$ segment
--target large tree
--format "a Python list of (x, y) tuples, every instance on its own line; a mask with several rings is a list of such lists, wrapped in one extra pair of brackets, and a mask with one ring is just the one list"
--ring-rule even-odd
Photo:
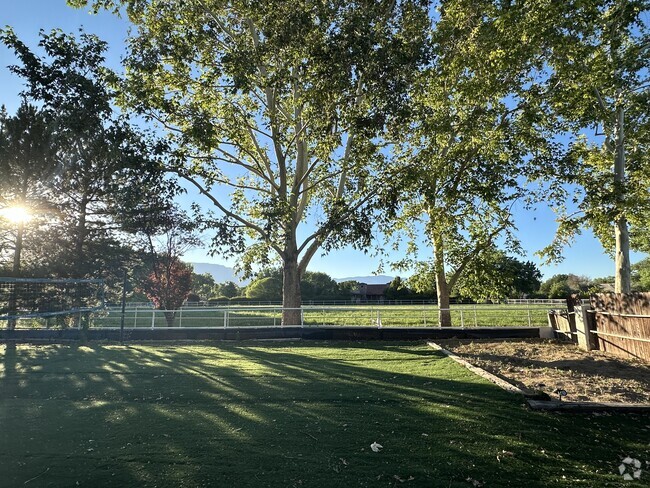
[[(47, 120), (48, 134), (40, 135), (42, 147), (49, 144), (49, 155), (44, 168), (23, 157), (13, 163), (31, 181), (38, 180), (39, 187), (48, 187), (50, 191), (40, 194), (51, 209), (57, 209), (50, 216), (49, 235), (41, 240), (50, 244), (42, 246), (40, 260), (43, 273), (77, 278), (102, 276), (108, 277), (127, 260), (120, 231), (132, 212), (149, 212), (155, 209), (165, 192), (158, 188), (161, 178), (154, 159), (149, 156), (145, 139), (113, 107), (115, 93), (109, 87), (107, 74), (103, 65), (106, 44), (95, 36), (83, 33), (78, 36), (70, 35), (57, 30), (40, 34), (39, 48), (44, 54), (40, 55), (20, 40), (10, 27), (0, 31), (0, 39), (16, 53), (19, 63), (9, 69), (24, 79), (26, 86), (23, 95), (38, 104)], [(23, 140), (35, 137), (34, 132), (45, 130), (35, 127), (21, 127)]]
[[(72, 5), (119, 10), (123, 7), (135, 28), (129, 43), (122, 103), (159, 122), (169, 133), (169, 148), (179, 163), (167, 167), (187, 180), (213, 205), (214, 213), (202, 216), (207, 227), (215, 232), (215, 249), (244, 255), (239, 262), (246, 271), (256, 262), (265, 262), (274, 255), (283, 266), (283, 324), (299, 324), (301, 299), (300, 280), (313, 256), (321, 249), (327, 250), (346, 242), (369, 242), (370, 226), (363, 209), (373, 193), (369, 186), (381, 179), (384, 166), (379, 148), (386, 119), (398, 110), (413, 71), (424, 55), (422, 38), (428, 21), (428, 2), (424, 0), (303, 1), (296, 3), (283, 1), (163, 0), (68, 0)], [(307, 221), (311, 231), (301, 229)]]
[(53, 182), (60, 168), (57, 163), (55, 147), (53, 141), (52, 122), (46, 113), (23, 101), (14, 116), (9, 116), (4, 109), (0, 112), (0, 209), (0, 269), (14, 277), (20, 277), (23, 270), (25, 245), (30, 253), (29, 269), (34, 267), (35, 246), (32, 237), (47, 226), (52, 217)]
[(509, 28), (526, 36), (530, 45), (544, 56), (545, 76), (539, 80), (540, 85), (546, 85), (545, 94), (537, 100), (546, 105), (572, 136), (569, 154), (563, 164), (547, 167), (546, 176), (573, 184), (566, 195), (566, 204), (560, 207), (560, 225), (554, 243), (545, 250), (547, 257), (558, 259), (562, 249), (582, 227), (590, 227), (598, 237), (606, 250), (615, 256), (615, 288), (617, 292), (630, 292), (630, 247), (647, 251), (650, 245), (646, 215), (650, 210), (649, 188), (650, 184), (650, 120), (648, 108), (650, 104), (650, 32), (648, 23), (650, 4), (647, 0), (578, 0), (558, 2), (546, 0), (538, 3), (521, 2), (512, 6), (514, 22), (509, 22)]
[[(508, 5), (460, 0), (443, 1), (432, 35), (433, 63), (423, 71), (411, 94), (413, 112), (408, 124), (403, 127), (398, 156), (405, 169), (393, 188), (399, 191), (386, 192), (388, 208), (396, 210), (397, 224), (390, 213), (384, 227), (388, 235), (404, 230), (411, 235), (410, 251), (417, 255), (421, 246), (418, 242), (420, 228), (413, 225), (420, 221), (426, 246), (433, 248), (431, 263), (439, 307), (440, 326), (451, 326), (449, 294), (465, 271), (486, 252), (490, 252), (502, 241), (506, 248), (516, 250), (518, 246), (514, 233), (513, 206), (527, 206), (535, 194), (525, 186), (531, 161), (549, 159), (555, 147), (537, 119), (541, 114), (532, 110), (530, 100), (538, 94), (529, 88), (537, 72), (536, 60), (509, 31), (503, 31), (499, 19)], [(406, 260), (397, 265), (412, 265), (412, 261)]]

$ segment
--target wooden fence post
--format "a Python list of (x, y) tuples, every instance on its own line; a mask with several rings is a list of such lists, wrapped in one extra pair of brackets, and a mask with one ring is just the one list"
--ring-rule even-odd
[(588, 351), (596, 349), (593, 338), (593, 334), (588, 331), (592, 328), (593, 318), (588, 311), (592, 308), (588, 305), (575, 306), (574, 313), (575, 311), (575, 322), (578, 346), (582, 349)]

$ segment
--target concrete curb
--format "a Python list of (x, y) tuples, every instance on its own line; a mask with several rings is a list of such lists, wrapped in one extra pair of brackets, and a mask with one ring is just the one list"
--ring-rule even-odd
[(575, 402), (551, 400), (552, 401), (544, 401), (527, 399), (527, 402), (531, 409), (542, 411), (550, 411), (576, 413), (611, 412), (622, 413), (650, 413), (650, 404), (642, 403), (587, 402)]
[[(279, 339), (332, 340), (348, 340), (357, 341), (370, 340), (393, 341), (416, 341), (450, 339), (468, 339), (533, 338), (539, 337), (539, 327), (448, 328), (432, 327), (406, 327), (402, 328), (384, 327), (356, 327), (346, 326), (288, 327), (260, 327), (196, 328), (183, 327), (150, 329), (146, 328), (124, 328), (124, 338), (125, 342), (136, 341), (224, 340)], [(85, 331), (74, 329), (18, 329), (14, 330), (0, 329), (0, 342), (13, 341), (43, 341), (55, 343), (78, 340), (93, 341), (97, 340), (120, 341), (120, 332), (118, 328), (92, 328)]]
[(525, 395), (524, 391), (517, 387), (491, 373), (488, 372), (483, 369), (473, 365), (455, 354), (454, 353), (443, 348), (439, 345), (433, 342), (427, 342), (428, 345), (434, 349), (441, 352), (471, 371), (480, 376), (495, 384), (504, 390), (511, 393)]

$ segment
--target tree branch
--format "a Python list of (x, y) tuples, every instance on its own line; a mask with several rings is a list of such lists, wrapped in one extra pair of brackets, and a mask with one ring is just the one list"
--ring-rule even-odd
[(272, 242), (271, 238), (264, 229), (252, 222), (229, 210), (202, 185), (194, 178), (193, 178), (184, 171), (179, 169), (174, 171), (177, 174), (182, 178), (194, 185), (199, 191), (203, 195), (209, 199), (223, 214), (237, 221), (246, 227), (255, 231), (259, 234), (262, 239), (280, 255), (282, 255), (282, 250)]

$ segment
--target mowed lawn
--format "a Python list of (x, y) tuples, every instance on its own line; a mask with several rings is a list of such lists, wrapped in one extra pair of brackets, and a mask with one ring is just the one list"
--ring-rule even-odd
[[(370, 306), (362, 305), (349, 307), (327, 306), (310, 306), (306, 305), (303, 309), (302, 319), (305, 326), (350, 326), (417, 327), (438, 325), (438, 309), (436, 305), (390, 305)], [(549, 305), (509, 305), (498, 304), (494, 305), (453, 305), (451, 309), (453, 326), (479, 327), (508, 326), (547, 326)], [(281, 326), (282, 307), (256, 307), (235, 306), (228, 308), (187, 308), (177, 312), (173, 327), (241, 327), (256, 326), (260, 327)], [(133, 328), (168, 327), (167, 322), (162, 311), (149, 308), (126, 309), (125, 316), (125, 327)], [(120, 327), (121, 315), (119, 309), (112, 309), (107, 313), (96, 314), (93, 318), (93, 327)], [(34, 321), (34, 326), (38, 326), (38, 321)]]
[[(50, 345), (0, 345), (0, 487), (74, 486), (241, 487), (350, 487), (358, 486), (455, 487), (649, 486), (650, 474), (645, 470), (640, 482), (624, 482), (617, 469), (626, 455), (650, 462), (650, 416), (618, 415), (562, 415), (531, 412), (524, 407), (522, 398), (506, 393), (422, 344), (408, 343), (243, 342), (194, 345), (102, 345), (80, 346)], [(375, 442), (384, 447), (378, 453), (370, 448)]]

